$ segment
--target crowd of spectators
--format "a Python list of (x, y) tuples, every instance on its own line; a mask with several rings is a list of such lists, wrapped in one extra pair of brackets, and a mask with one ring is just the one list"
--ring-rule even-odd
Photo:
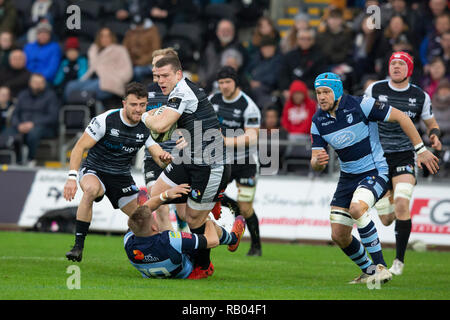
[[(431, 97), (437, 120), (444, 134), (443, 143), (450, 147), (449, 87), (450, 71), (450, 23), (449, 6), (447, 0), (387, 0), (347, 1), (346, 7), (330, 6), (324, 10), (318, 27), (311, 27), (311, 18), (302, 7), (295, 17), (292, 27), (282, 33), (269, 17), (271, 0), (213, 0), (107, 0), (0, 0), (0, 95), (1, 125), (0, 148), (6, 148), (7, 134), (28, 145), (28, 156), (23, 162), (33, 163), (40, 139), (57, 135), (59, 107), (78, 99), (83, 92), (101, 102), (104, 108), (117, 107), (126, 84), (131, 81), (152, 82), (151, 59), (152, 51), (171, 45), (179, 52), (186, 75), (201, 85), (209, 93), (217, 90), (216, 73), (221, 66), (228, 65), (238, 70), (240, 86), (255, 102), (262, 111), (264, 126), (271, 129), (279, 128), (286, 139), (300, 135), (308, 135), (312, 116), (317, 108), (313, 90), (313, 81), (318, 74), (327, 71), (338, 73), (343, 80), (345, 91), (351, 94), (362, 94), (370, 82), (386, 78), (388, 58), (394, 51), (407, 50), (414, 56), (415, 65), (412, 82), (421, 86)], [(66, 10), (72, 3), (80, 7), (80, 28), (71, 28), (68, 24), (70, 13)], [(381, 10), (381, 21), (377, 21), (366, 8), (376, 4)]]

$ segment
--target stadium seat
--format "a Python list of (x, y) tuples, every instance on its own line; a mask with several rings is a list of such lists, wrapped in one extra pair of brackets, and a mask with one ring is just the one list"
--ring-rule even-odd
[(1, 150), (0, 151), (0, 164), (7, 164), (12, 165), (16, 164), (16, 155), (14, 151), (13, 150), (3, 149)]
[(282, 161), (283, 165), (282, 166), (282, 172), (285, 173), (289, 172), (290, 166), (295, 166), (295, 168), (307, 169), (309, 171), (311, 155), (311, 144), (309, 138), (298, 137), (294, 139), (290, 139), (290, 143), (287, 147), (286, 152)]
[(60, 109), (59, 116), (59, 138), (60, 154), (59, 156), (61, 164), (65, 165), (66, 161), (66, 153), (69, 148), (76, 142), (83, 132), (89, 123), (90, 119), (90, 109), (85, 105), (65, 105)]
[(165, 37), (163, 42), (165, 47), (173, 47), (178, 53), (181, 61), (183, 61), (183, 67), (189, 69), (188, 65), (198, 61), (200, 57), (200, 51), (202, 47), (202, 34), (201, 27), (197, 24), (181, 23), (177, 23), (172, 26)]

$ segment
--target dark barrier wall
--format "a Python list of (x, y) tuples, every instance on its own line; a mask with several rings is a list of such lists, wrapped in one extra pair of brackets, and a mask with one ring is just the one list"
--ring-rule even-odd
[(19, 220), (21, 213), (32, 184), (36, 175), (36, 171), (32, 170), (28, 171), (10, 169), (12, 170), (8, 170), (0, 171), (0, 224), (17, 224)]

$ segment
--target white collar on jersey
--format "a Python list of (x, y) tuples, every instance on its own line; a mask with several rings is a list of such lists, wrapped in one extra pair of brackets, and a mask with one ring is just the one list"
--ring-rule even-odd
[(225, 98), (222, 94), (222, 100), (226, 103), (233, 103), (240, 99), (243, 93), (242, 94), (242, 90), (240, 90), (239, 94), (233, 99), (229, 100), (225, 99)]
[(119, 112), (121, 121), (122, 121), (122, 123), (129, 127), (136, 127), (139, 123), (139, 122), (135, 124), (134, 125), (127, 122), (123, 116), (124, 108), (121, 108)]
[(410, 83), (408, 82), (407, 86), (405, 88), (399, 89), (394, 87), (391, 83), (391, 79), (388, 80), (388, 85), (393, 91), (402, 92), (407, 91), (410, 87)]

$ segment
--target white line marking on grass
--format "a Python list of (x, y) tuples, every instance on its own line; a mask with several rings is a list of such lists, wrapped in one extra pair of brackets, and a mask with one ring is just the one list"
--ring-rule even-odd
[(34, 256), (36, 257), (30, 256), (0, 256), (0, 260), (40, 260), (59, 261), (63, 261), (66, 259), (62, 257), (40, 257)]

